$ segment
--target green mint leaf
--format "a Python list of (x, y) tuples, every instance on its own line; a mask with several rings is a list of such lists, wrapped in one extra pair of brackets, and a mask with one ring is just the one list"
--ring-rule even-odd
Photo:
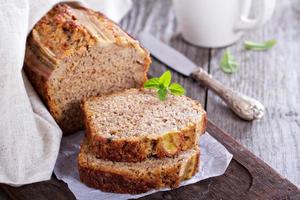
[(226, 73), (231, 73), (236, 72), (238, 68), (238, 64), (231, 53), (227, 48), (220, 62), (220, 68)]
[(144, 88), (153, 89), (158, 89), (160, 85), (159, 80), (159, 78), (151, 78), (153, 79), (149, 79), (144, 85)]
[(166, 88), (162, 88), (158, 90), (157, 93), (159, 97), (160, 100), (163, 101), (166, 99), (167, 93), (168, 92)]
[(159, 78), (156, 77), (149, 80), (144, 84), (144, 88), (149, 89), (156, 89), (157, 93), (158, 96), (161, 101), (163, 101), (167, 98), (167, 94), (170, 93), (177, 96), (180, 96), (185, 94), (185, 90), (181, 85), (177, 83), (172, 83), (171, 85), (171, 80), (172, 76), (170, 72), (171, 71), (166, 71), (166, 72), (162, 74)]
[(276, 40), (270, 40), (263, 42), (259, 43), (250, 41), (246, 41), (245, 40), (244, 45), (247, 50), (260, 51), (264, 51), (270, 49), (276, 44)]
[(180, 84), (176, 83), (172, 83), (169, 87), (170, 88), (168, 88), (171, 93), (176, 96), (180, 96), (185, 94), (185, 90)]
[(163, 73), (159, 78), (159, 83), (161, 84), (166, 88), (170, 85), (172, 76), (170, 71), (167, 71)]

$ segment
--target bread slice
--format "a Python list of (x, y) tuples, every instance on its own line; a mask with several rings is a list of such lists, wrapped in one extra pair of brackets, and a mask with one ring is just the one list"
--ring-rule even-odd
[(94, 97), (84, 101), (82, 106), (86, 130), (86, 134), (92, 147), (92, 151), (100, 158), (115, 161), (136, 162), (144, 160), (152, 156), (160, 158), (173, 156), (181, 152), (192, 148), (197, 145), (199, 136), (205, 131), (206, 125), (206, 114), (199, 103), (185, 96), (177, 96), (169, 95), (166, 101), (160, 101), (155, 92), (149, 90), (137, 89), (129, 89), (129, 90), (115, 94), (99, 97)]
[(29, 79), (48, 107), (55, 119), (62, 129), (64, 133), (71, 133), (83, 128), (80, 105), (81, 100), (86, 97), (101, 95), (123, 90), (128, 88), (141, 87), (147, 79), (146, 75), (150, 62), (150, 57), (148, 52), (140, 46), (138, 42), (118, 27), (115, 23), (108, 19), (102, 14), (76, 5), (58, 4), (41, 19), (35, 26), (29, 36), (27, 42), (24, 69)]
[(101, 190), (106, 192), (129, 193), (134, 194), (146, 192), (152, 189), (156, 189), (165, 187), (169, 187), (173, 188), (178, 187), (181, 181), (191, 178), (198, 170), (199, 158), (200, 151), (198, 147), (183, 152), (174, 158), (166, 158), (160, 159), (154, 158), (150, 158), (142, 162), (135, 163), (129, 162), (115, 162), (99, 159), (91, 152), (87, 139), (82, 143), (80, 152), (78, 156), (78, 168), (81, 181), (87, 185)]

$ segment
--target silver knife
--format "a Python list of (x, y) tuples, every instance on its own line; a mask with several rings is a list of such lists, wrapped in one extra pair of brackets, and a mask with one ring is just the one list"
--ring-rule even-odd
[(138, 38), (144, 47), (148, 49), (152, 55), (165, 64), (169, 67), (186, 76), (190, 76), (202, 84), (210, 89), (216, 94), (222, 98), (225, 102), (232, 110), (236, 114), (241, 118), (245, 120), (253, 120), (261, 118), (264, 114), (264, 106), (258, 101), (252, 98), (235, 91), (225, 86), (214, 78), (201, 68), (199, 67), (182, 54), (170, 47), (160, 41), (151, 35), (145, 32), (141, 32), (138, 36)]

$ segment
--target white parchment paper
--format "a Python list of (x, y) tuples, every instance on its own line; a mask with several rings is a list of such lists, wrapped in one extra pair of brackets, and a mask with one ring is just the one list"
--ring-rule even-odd
[[(155, 192), (167, 190), (171, 189), (155, 190), (142, 194), (136, 195), (122, 194), (108, 193), (88, 187), (80, 182), (77, 167), (77, 156), (79, 151), (80, 143), (84, 136), (84, 132), (80, 132), (74, 135), (63, 137), (59, 154), (54, 170), (55, 175), (56, 174), (57, 178), (62, 180), (67, 183), (69, 188), (73, 192), (77, 199), (82, 200), (94, 199), (103, 200), (119, 200), (131, 198), (136, 198), (148, 195)], [(201, 136), (199, 144), (201, 149), (199, 172), (191, 179), (181, 183), (181, 187), (182, 186), (194, 183), (199, 181), (205, 179), (216, 176), (222, 175), (227, 168), (232, 158), (232, 154), (229, 153), (224, 146), (207, 133), (205, 134)]]

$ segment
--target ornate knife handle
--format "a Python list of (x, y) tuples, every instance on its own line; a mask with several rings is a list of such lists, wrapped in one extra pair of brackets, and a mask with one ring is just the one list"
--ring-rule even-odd
[(210, 89), (216, 94), (223, 99), (226, 103), (232, 110), (235, 114), (236, 114), (241, 118), (245, 120), (253, 120), (261, 118), (264, 114), (264, 106), (258, 101), (250, 97), (246, 96), (231, 89), (225, 86), (221, 83), (213, 78), (205, 71), (199, 67), (193, 71), (192, 76), (195, 79), (202, 84)]

